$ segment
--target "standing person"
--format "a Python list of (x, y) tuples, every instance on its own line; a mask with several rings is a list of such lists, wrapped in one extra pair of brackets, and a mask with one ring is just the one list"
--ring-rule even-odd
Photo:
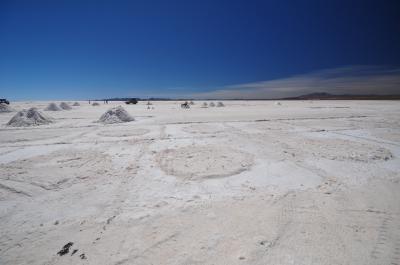
[(91, 103), (90, 99), (89, 101), (89, 105)]

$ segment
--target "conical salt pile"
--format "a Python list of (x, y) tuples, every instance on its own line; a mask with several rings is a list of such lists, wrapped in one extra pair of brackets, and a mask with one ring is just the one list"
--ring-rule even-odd
[(34, 126), (39, 125), (48, 124), (53, 122), (52, 118), (49, 117), (40, 112), (37, 108), (31, 108), (27, 110), (25, 109), (21, 111), (20, 111), (14, 116), (11, 119), (7, 124), (9, 126), (19, 127)]
[(72, 109), (67, 103), (63, 102), (61, 103), (60, 104), (60, 108), (64, 109), (65, 110), (71, 110)]
[(222, 102), (218, 102), (217, 105), (217, 107), (224, 107), (225, 106)]
[(215, 107), (215, 103), (213, 102), (212, 102), (208, 105), (211, 107)]
[(47, 111), (60, 111), (63, 110), (54, 103), (50, 103), (45, 109)]
[(9, 105), (5, 104), (0, 104), (0, 113), (5, 113), (14, 111)]
[(76, 102), (72, 105), (75, 106), (79, 106), (81, 105), (77, 102)]
[(92, 106), (99, 106), (100, 104), (96, 102), (92, 103)]
[(207, 108), (208, 106), (208, 105), (205, 101), (202, 105), (202, 108)]
[(134, 118), (131, 116), (129, 114), (125, 109), (120, 106), (109, 109), (107, 112), (106, 112), (100, 117), (99, 122), (106, 123), (106, 124), (117, 123), (134, 121)]

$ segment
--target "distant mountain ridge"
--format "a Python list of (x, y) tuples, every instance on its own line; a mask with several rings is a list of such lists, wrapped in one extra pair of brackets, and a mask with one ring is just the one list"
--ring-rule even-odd
[[(396, 95), (376, 95), (372, 94), (368, 95), (362, 95), (346, 94), (336, 95), (324, 92), (317, 92), (294, 97), (276, 98), (262, 99), (258, 98), (250, 99), (242, 99), (238, 98), (230, 99), (215, 99), (217, 98), (197, 99), (199, 100), (400, 100), (400, 94)], [(192, 98), (163, 98), (152, 97), (148, 98), (134, 98), (140, 101), (178, 101), (197, 100)], [(98, 99), (94, 99), (94, 101), (99, 100), (97, 101), (102, 101), (106, 100), (111, 101), (126, 101), (133, 98), (127, 97), (119, 97), (121, 98)]]
[(400, 100), (400, 95), (355, 95), (349, 94), (335, 95), (323, 92), (315, 92), (317, 93), (312, 93), (295, 97), (291, 97), (281, 98), (281, 100)]

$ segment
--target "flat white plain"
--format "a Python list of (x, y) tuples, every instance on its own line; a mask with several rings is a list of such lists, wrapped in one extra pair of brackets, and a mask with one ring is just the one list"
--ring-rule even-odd
[[(106, 125), (96, 122), (105, 111), (124, 103), (112, 102), (94, 107), (83, 101), (70, 111), (51, 112), (55, 122), (47, 125), (14, 128), (5, 125), (16, 112), (0, 114), (0, 264), (298, 264), (400, 264), (400, 101), (279, 101), (224, 101), (225, 108), (202, 108), (203, 101), (197, 101), (188, 109), (182, 109), (179, 102), (151, 102), (154, 108), (148, 109), (145, 102), (123, 106), (136, 121)], [(35, 106), (42, 111), (50, 102), (19, 102), (11, 105), (16, 111)], [(56, 253), (69, 242), (74, 243), (66, 255), (61, 256)]]

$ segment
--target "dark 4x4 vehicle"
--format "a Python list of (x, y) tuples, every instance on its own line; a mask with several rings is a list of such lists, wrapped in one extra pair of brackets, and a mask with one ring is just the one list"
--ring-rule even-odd
[(9, 104), (9, 101), (5, 99), (0, 99), (0, 105), (2, 103)]
[(129, 104), (137, 104), (138, 102), (139, 101), (135, 98), (131, 98), (133, 99), (129, 99), (124, 103)]

